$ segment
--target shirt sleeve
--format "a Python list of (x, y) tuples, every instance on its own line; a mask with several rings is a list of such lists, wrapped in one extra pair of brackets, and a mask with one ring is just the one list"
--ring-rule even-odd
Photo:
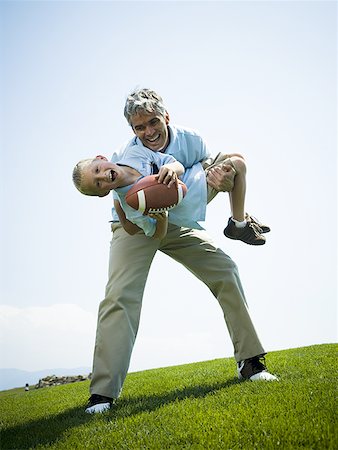
[(146, 236), (151, 237), (155, 234), (156, 228), (156, 219), (151, 218), (147, 216), (140, 215), (139, 217), (136, 217), (131, 220), (130, 221), (140, 227), (143, 231)]
[(185, 168), (190, 168), (195, 164), (202, 161), (210, 156), (210, 153), (205, 142), (199, 134), (194, 130), (172, 126), (172, 127), (169, 126), (171, 141), (166, 151), (166, 154), (172, 154), (178, 161), (182, 163)]
[(127, 220), (128, 220), (142, 229), (146, 236), (151, 237), (153, 236), (156, 230), (156, 220), (147, 216), (132, 208), (126, 203), (125, 197), (125, 193), (123, 188), (119, 188), (119, 192), (114, 191), (116, 198), (119, 202), (126, 216)]
[(191, 167), (195, 164), (202, 161), (210, 156), (210, 153), (207, 148), (205, 141), (199, 136), (195, 135), (196, 136), (191, 137), (187, 144), (186, 154), (187, 156), (187, 162), (186, 160), (187, 167)]
[(173, 163), (177, 161), (177, 159), (173, 156), (172, 155), (158, 152), (152, 152), (152, 158), (154, 163), (159, 167), (164, 166), (162, 165)]

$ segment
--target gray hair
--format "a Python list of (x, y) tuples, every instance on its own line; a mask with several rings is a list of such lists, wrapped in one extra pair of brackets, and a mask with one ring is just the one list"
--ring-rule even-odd
[(75, 167), (74, 167), (72, 176), (73, 182), (78, 191), (85, 195), (96, 195), (85, 189), (82, 185), (82, 181), (83, 169), (89, 165), (94, 161), (94, 157), (89, 159), (85, 159), (78, 162)]
[(146, 88), (141, 89), (137, 89), (128, 95), (125, 105), (124, 110), (124, 115), (130, 126), (131, 124), (131, 117), (138, 114), (147, 113), (157, 113), (164, 117), (167, 111), (163, 103), (162, 97), (154, 91)]

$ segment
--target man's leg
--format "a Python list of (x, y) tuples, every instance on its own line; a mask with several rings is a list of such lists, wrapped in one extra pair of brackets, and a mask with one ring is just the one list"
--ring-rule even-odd
[(226, 323), (234, 348), (234, 355), (237, 362), (251, 358), (265, 353), (254, 327), (249, 314), (245, 297), (236, 264), (221, 250), (217, 248), (204, 230), (195, 230), (169, 225), (167, 237), (161, 241), (160, 250), (182, 264), (198, 278), (206, 284), (217, 299), (222, 309)]
[(99, 309), (92, 378), (90, 389), (91, 393), (116, 399), (120, 394), (128, 369), (131, 355), (138, 329), (143, 293), (150, 266), (159, 244), (158, 240), (148, 238), (141, 232), (132, 236), (127, 234), (120, 225), (113, 225), (113, 237), (111, 243), (109, 267), (109, 280), (107, 284), (105, 298), (101, 303)]

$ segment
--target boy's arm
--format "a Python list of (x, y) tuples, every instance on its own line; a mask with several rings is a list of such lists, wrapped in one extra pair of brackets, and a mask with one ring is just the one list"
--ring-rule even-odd
[[(156, 227), (155, 232), (152, 238), (159, 239), (163, 239), (167, 233), (168, 223), (168, 212), (156, 214), (149, 214), (148, 216), (156, 220)], [(118, 200), (114, 200), (114, 206), (118, 215), (120, 222), (124, 229), (128, 234), (133, 235), (142, 229), (127, 219), (123, 210)]]
[(157, 239), (162, 239), (166, 236), (168, 227), (168, 213), (166, 210), (166, 212), (155, 214), (148, 214), (148, 216), (154, 219), (156, 219), (156, 229), (154, 235), (151, 237)]
[(120, 222), (124, 229), (128, 234), (133, 235), (137, 233), (137, 232), (141, 230), (142, 229), (135, 224), (131, 222), (127, 219), (125, 214), (118, 200), (114, 200), (114, 207), (118, 215)]

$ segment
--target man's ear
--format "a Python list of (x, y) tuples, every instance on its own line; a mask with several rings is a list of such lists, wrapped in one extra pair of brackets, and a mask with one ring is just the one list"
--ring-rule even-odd
[(95, 159), (99, 159), (103, 160), (108, 161), (108, 160), (105, 156), (99, 155), (98, 154), (95, 158)]
[(164, 118), (165, 118), (166, 125), (168, 125), (170, 120), (169, 113), (166, 111)]

